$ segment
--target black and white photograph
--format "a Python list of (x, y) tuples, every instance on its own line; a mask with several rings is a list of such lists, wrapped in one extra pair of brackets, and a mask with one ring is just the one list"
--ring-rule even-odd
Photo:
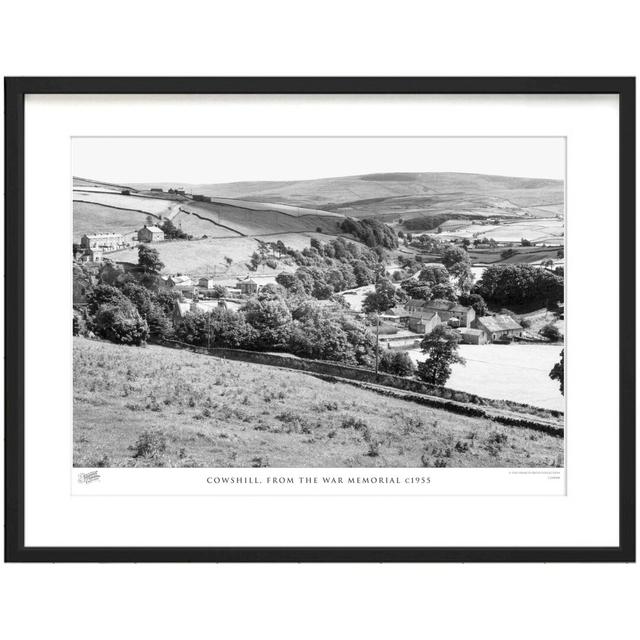
[(565, 313), (565, 225), (566, 139), (557, 137), (202, 137), (74, 137), (71, 144), (73, 323), (73, 467), (81, 469), (120, 468), (468, 468), (564, 469), (565, 462)]

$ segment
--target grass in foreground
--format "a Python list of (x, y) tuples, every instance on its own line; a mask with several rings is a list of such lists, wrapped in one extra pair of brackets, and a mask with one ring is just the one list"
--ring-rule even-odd
[(546, 467), (563, 465), (563, 440), (527, 429), (506, 427), (485, 419), (465, 417), (390, 398), (342, 384), (323, 381), (301, 373), (157, 347), (136, 348), (74, 338), (74, 465), (80, 467), (433, 467)]

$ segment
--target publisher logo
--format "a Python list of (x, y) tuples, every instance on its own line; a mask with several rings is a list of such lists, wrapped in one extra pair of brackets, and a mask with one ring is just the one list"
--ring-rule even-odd
[(85, 473), (80, 473), (78, 476), (78, 482), (82, 484), (88, 484), (99, 480), (100, 478), (98, 471), (92, 471)]

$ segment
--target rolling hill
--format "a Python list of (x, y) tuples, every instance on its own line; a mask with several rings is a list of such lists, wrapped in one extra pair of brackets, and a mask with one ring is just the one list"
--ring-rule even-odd
[[(426, 196), (435, 194), (462, 195), (488, 195), (507, 198), (518, 206), (540, 206), (544, 204), (562, 204), (564, 187), (563, 181), (477, 174), (428, 172), (424, 173), (385, 173), (282, 182), (240, 182), (220, 184), (180, 184), (183, 188), (206, 195), (219, 197), (283, 203), (324, 209), (358, 201), (413, 196)], [(131, 186), (142, 189), (175, 186), (161, 183), (131, 184)]]
[[(458, 173), (385, 173), (284, 182), (242, 182), (219, 184), (179, 184), (185, 190), (222, 200), (239, 199), (244, 202), (269, 203), (271, 208), (283, 205), (311, 208), (357, 218), (375, 217), (388, 224), (410, 230), (430, 230), (446, 219), (512, 218), (517, 217), (541, 218), (564, 217), (564, 181), (554, 180)], [(167, 188), (172, 185), (159, 183), (131, 185), (137, 189)], [(413, 220), (413, 224), (405, 225), (407, 220)]]
[[(149, 221), (159, 225), (168, 219), (200, 243), (162, 243), (159, 250), (168, 270), (187, 270), (186, 264), (198, 270), (207, 265), (224, 265), (226, 255), (239, 262), (248, 260), (259, 239), (274, 241), (297, 234), (306, 244), (313, 235), (333, 236), (345, 235), (339, 226), (345, 217), (377, 219), (399, 230), (415, 232), (466, 226), (470, 236), (481, 232), (483, 228), (470, 226), (473, 221), (489, 223), (485, 231), (498, 235), (506, 230), (519, 237), (550, 237), (554, 244), (563, 243), (564, 185), (562, 181), (457, 173), (386, 173), (295, 181), (265, 182), (240, 182), (223, 184), (141, 183), (123, 185), (82, 178), (74, 178), (74, 242), (79, 242), (83, 233), (102, 232), (131, 233)], [(132, 251), (115, 253), (113, 259), (129, 261), (135, 259)], [(523, 224), (521, 229), (513, 226), (497, 229), (491, 226), (497, 221)], [(207, 196), (211, 202), (193, 200), (193, 194)], [(167, 192), (171, 189), (185, 189), (186, 196)], [(248, 255), (239, 255), (246, 248)]]

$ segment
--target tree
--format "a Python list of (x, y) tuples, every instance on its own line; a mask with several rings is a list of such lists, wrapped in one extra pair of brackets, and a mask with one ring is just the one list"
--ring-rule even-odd
[(382, 352), (379, 362), (379, 369), (384, 372), (404, 377), (413, 375), (415, 370), (415, 366), (409, 355), (406, 351), (398, 351), (386, 350)]
[(348, 362), (352, 351), (347, 334), (342, 327), (339, 318), (334, 314), (319, 309), (315, 309), (297, 323), (291, 335), (290, 348), (293, 353), (302, 357), (317, 359)]
[(244, 348), (251, 347), (255, 340), (255, 334), (253, 328), (247, 323), (243, 313), (233, 311), (219, 307), (213, 309), (208, 313), (200, 311), (186, 315), (176, 329), (176, 334), (179, 340), (193, 345), (234, 348)]
[(127, 299), (120, 290), (113, 286), (105, 284), (100, 284), (96, 286), (87, 294), (88, 308), (89, 313), (93, 315), (97, 313), (99, 307), (106, 304), (111, 304), (116, 305)]
[(521, 238), (521, 246), (525, 247), (529, 247), (532, 246), (532, 242), (529, 240), (525, 238)]
[(160, 260), (157, 249), (141, 244), (138, 249), (138, 264), (143, 268), (145, 272), (158, 273), (166, 266)]
[(444, 284), (437, 284), (432, 287), (431, 293), (432, 299), (448, 300), (449, 301), (454, 302), (458, 299), (452, 285), (449, 283)]
[(425, 336), (420, 345), (422, 352), (428, 356), (425, 361), (418, 363), (417, 372), (418, 377), (428, 383), (443, 386), (450, 377), (452, 364), (465, 364), (465, 360), (458, 353), (459, 334), (446, 325), (439, 325), (429, 334)]
[(92, 325), (97, 335), (113, 342), (132, 345), (140, 345), (145, 343), (149, 335), (148, 323), (142, 318), (133, 304), (129, 300), (125, 299), (117, 303), (108, 303), (100, 306), (93, 321)]
[(449, 271), (455, 280), (460, 292), (468, 292), (472, 285), (474, 278), (470, 263), (467, 261), (461, 261), (453, 264), (449, 269)]
[(185, 239), (189, 236), (179, 228), (175, 226), (171, 220), (167, 219), (161, 227), (164, 233), (166, 238), (171, 239)]
[(473, 308), (475, 312), (477, 317), (484, 316), (488, 314), (488, 307), (485, 301), (480, 294), (471, 293), (466, 295), (462, 295), (458, 298), (459, 303), (465, 306), (469, 306)]
[(296, 294), (303, 293), (304, 289), (303, 285), (300, 279), (295, 275), (291, 273), (284, 272), (279, 274), (276, 278), (276, 282), (281, 286), (291, 293)]
[(382, 279), (377, 283), (373, 292), (369, 292), (365, 297), (362, 304), (363, 310), (368, 313), (384, 312), (396, 305), (397, 299), (396, 289), (388, 279)]
[(561, 394), (564, 395), (564, 348), (560, 355), (560, 361), (555, 364), (549, 374), (549, 376), (552, 380), (556, 380), (559, 382)]
[(430, 286), (423, 282), (411, 280), (405, 280), (401, 285), (401, 287), (411, 298), (415, 299), (430, 300), (431, 298), (432, 290)]
[(446, 268), (429, 266), (422, 269), (418, 275), (418, 280), (423, 284), (427, 283), (431, 285), (442, 284), (449, 284), (449, 274)]
[(553, 323), (548, 323), (541, 328), (539, 333), (550, 341), (553, 342), (557, 342), (561, 340), (563, 336), (557, 327)]
[(475, 288), (476, 292), (483, 296), (488, 301), (507, 306), (536, 302), (544, 302), (548, 303), (562, 301), (564, 297), (564, 277), (541, 267), (525, 264), (498, 264), (487, 267)]
[(460, 247), (452, 245), (449, 245), (445, 250), (442, 257), (442, 262), (447, 270), (451, 271), (451, 268), (458, 263), (463, 263), (470, 264), (470, 260), (467, 251)]
[(291, 313), (286, 304), (281, 300), (259, 300), (254, 298), (249, 301), (244, 309), (247, 322), (255, 329), (255, 346), (260, 349), (283, 349), (288, 346), (293, 326)]

